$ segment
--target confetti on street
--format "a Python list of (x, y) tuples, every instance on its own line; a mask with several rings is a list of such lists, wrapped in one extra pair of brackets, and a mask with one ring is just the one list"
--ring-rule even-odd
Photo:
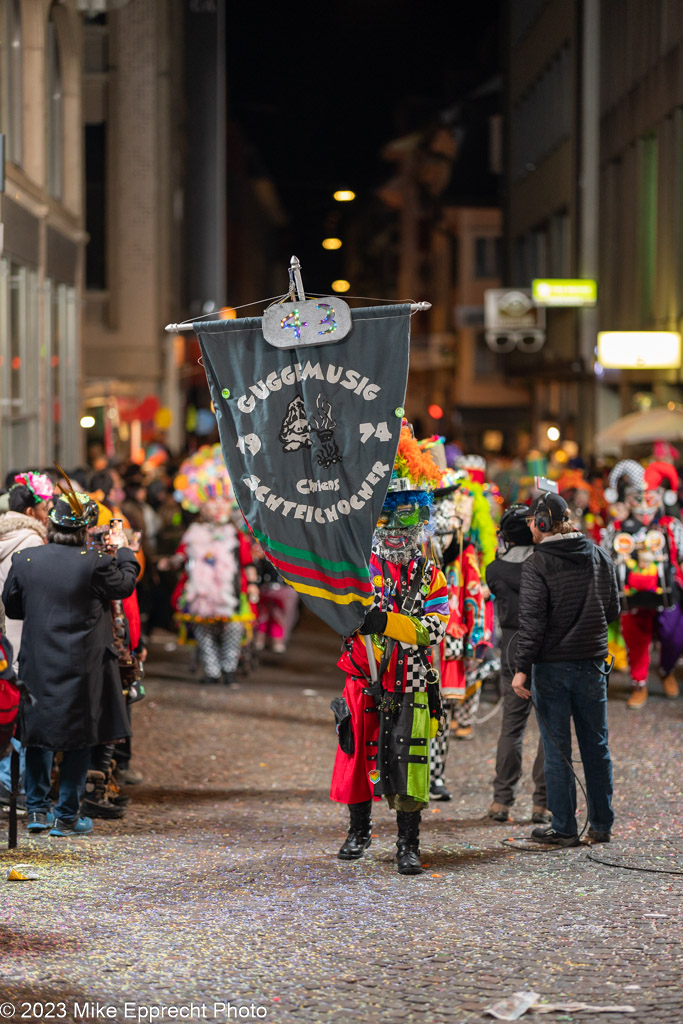
[[(650, 1024), (683, 1020), (680, 875), (660, 871), (680, 868), (681, 738), (683, 704), (654, 698), (638, 716), (626, 711), (627, 681), (618, 676), (610, 686), (609, 719), (615, 768), (616, 822), (613, 843), (533, 855), (501, 846), (500, 840), (530, 833), (531, 781), (523, 781), (512, 825), (495, 826), (482, 817), (490, 800), (491, 762), (499, 725), (496, 717), (476, 729), (473, 742), (453, 751), (446, 778), (455, 798), (425, 818), (421, 841), (427, 872), (420, 877), (399, 877), (395, 867), (395, 818), (383, 803), (375, 809), (372, 845), (363, 860), (342, 864), (335, 855), (346, 831), (347, 812), (327, 798), (336, 739), (328, 701), (341, 687), (335, 637), (306, 617), (285, 660), (268, 661), (236, 690), (201, 686), (191, 673), (184, 650), (169, 652), (167, 634), (152, 646), (147, 699), (134, 707), (135, 763), (145, 774), (144, 784), (127, 789), (134, 802), (122, 821), (97, 821), (90, 839), (28, 838), (21, 820), (18, 850), (0, 852), (1, 878), (16, 863), (39, 876), (28, 883), (4, 885), (2, 933), (2, 998), (11, 1003), (92, 1000), (121, 1009), (125, 1004), (207, 1005), (207, 1019), (228, 1020), (221, 1006), (265, 1008), (269, 1022), (485, 1024), (485, 1009), (521, 991), (538, 992), (542, 1003), (615, 1007), (597, 1018), (604, 1023), (628, 1020)], [(582, 1023), (596, 1018), (592, 1010), (559, 1010), (543, 1018)], [(301, 703), (302, 686), (311, 684), (328, 699)], [(527, 772), (538, 734), (532, 725), (525, 742)]]

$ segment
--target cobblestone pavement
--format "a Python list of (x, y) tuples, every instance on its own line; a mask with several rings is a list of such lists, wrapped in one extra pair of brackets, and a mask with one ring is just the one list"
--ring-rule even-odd
[[(683, 870), (680, 838), (683, 706), (654, 695), (643, 712), (627, 712), (625, 679), (610, 686), (609, 718), (615, 767), (617, 820), (612, 844), (591, 848), (594, 854), (626, 865), (620, 868), (591, 861), (588, 847), (534, 854), (505, 849), (500, 839), (529, 833), (530, 779), (525, 775), (517, 824), (496, 827), (481, 819), (489, 802), (499, 717), (479, 726), (473, 742), (452, 744), (447, 775), (455, 799), (431, 806), (423, 817), (423, 877), (398, 877), (393, 860), (396, 821), (383, 803), (376, 808), (373, 844), (363, 861), (342, 864), (335, 855), (346, 829), (346, 811), (327, 798), (335, 741), (329, 700), (341, 690), (334, 637), (314, 620), (305, 619), (287, 656), (271, 659), (236, 691), (198, 685), (185, 651), (173, 651), (166, 634), (154, 646), (146, 701), (134, 707), (136, 763), (146, 775), (123, 822), (97, 822), (94, 836), (76, 841), (28, 837), (20, 825), (20, 847), (0, 854), (0, 869), (21, 861), (37, 868), (39, 880), (3, 884), (0, 936), (1, 1019), (102, 1019), (93, 1003), (112, 1007), (110, 1020), (153, 1019), (152, 1004), (180, 1007), (155, 1019), (264, 1020), (275, 1022), (484, 1022), (484, 1008), (518, 990), (533, 989), (546, 1001), (634, 1006), (634, 1014), (559, 1012), (523, 1017), (542, 1021), (683, 1022), (681, 915), (682, 877), (658, 870)], [(535, 724), (526, 741), (526, 767), (536, 742)]]

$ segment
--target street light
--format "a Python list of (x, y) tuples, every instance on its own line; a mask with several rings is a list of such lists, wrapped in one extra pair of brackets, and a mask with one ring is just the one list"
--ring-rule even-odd
[(85, 429), (91, 428), (95, 426), (95, 418), (91, 415), (84, 415), (80, 420), (80, 426)]
[(556, 426), (552, 426), (547, 429), (546, 433), (547, 437), (551, 442), (557, 442), (560, 438), (560, 431)]
[(342, 243), (341, 239), (334, 237), (325, 238), (322, 242), (322, 247), (327, 250), (337, 250), (342, 247)]
[(349, 291), (351, 286), (347, 280), (339, 279), (332, 282), (332, 288), (334, 292), (340, 293), (344, 293)]
[(346, 202), (351, 201), (355, 199), (356, 195), (353, 191), (349, 190), (337, 190), (333, 195), (334, 199), (339, 202)]

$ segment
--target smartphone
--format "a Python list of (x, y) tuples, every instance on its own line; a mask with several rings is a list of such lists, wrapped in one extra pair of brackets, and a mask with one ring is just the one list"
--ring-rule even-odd
[(535, 486), (539, 491), (546, 492), (559, 493), (558, 485), (557, 482), (546, 478), (537, 476), (535, 479)]
[(112, 538), (119, 537), (123, 537), (123, 521), (119, 519), (112, 519), (109, 524), (108, 534)]

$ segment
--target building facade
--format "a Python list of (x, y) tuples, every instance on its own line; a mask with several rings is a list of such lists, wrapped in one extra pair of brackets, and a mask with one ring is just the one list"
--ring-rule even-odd
[(184, 94), (184, 4), (178, 0), (129, 0), (124, 3), (94, 5), (111, 9), (85, 13), (83, 134), (85, 142), (87, 248), (83, 353), (83, 401), (96, 421), (88, 439), (103, 445), (107, 455), (140, 457), (144, 441), (159, 430), (173, 448), (182, 442), (182, 420), (179, 384), (182, 356), (164, 326), (188, 316), (184, 283), (185, 130), (187, 110)]
[(598, 307), (547, 309), (547, 343), (534, 357), (510, 359), (510, 372), (526, 376), (532, 388), (534, 443), (548, 447), (543, 428), (548, 421), (558, 424), (562, 440), (575, 440), (585, 453), (592, 450), (595, 432), (632, 408), (639, 392), (658, 403), (683, 399), (680, 370), (605, 371), (595, 359), (598, 330), (679, 330), (683, 311), (681, 284), (683, 221), (681, 215), (683, 148), (681, 116), (683, 105), (683, 6), (630, 0), (510, 0), (506, 30), (505, 284), (529, 289), (534, 278), (591, 278), (598, 282)]
[[(431, 311), (419, 314), (412, 330), (410, 377), (406, 412), (423, 434), (440, 433), (456, 438), (468, 450), (515, 455), (522, 439), (528, 439), (529, 392), (525, 382), (506, 378), (504, 359), (487, 347), (484, 328), (484, 292), (501, 285), (502, 219), (499, 190), (501, 170), (499, 83), (491, 81), (451, 110), (443, 111), (438, 121), (421, 131), (387, 144), (383, 156), (395, 164), (395, 174), (379, 191), (379, 196), (394, 218), (382, 228), (376, 244), (362, 249), (365, 260), (393, 275), (398, 297), (431, 301)], [(389, 280), (362, 284), (379, 290), (367, 294), (391, 295)], [(350, 265), (349, 279), (358, 280), (359, 267)], [(382, 263), (372, 259), (372, 252), (383, 249)], [(387, 261), (387, 250), (394, 248), (394, 258)]]
[(58, 3), (47, 0), (0, 0), (0, 131), (4, 140), (4, 173), (0, 207), (0, 477), (15, 468), (47, 466), (55, 460), (68, 466), (80, 461), (83, 446), (80, 412), (81, 350), (85, 244), (82, 159), (82, 24), (75, 0)]

